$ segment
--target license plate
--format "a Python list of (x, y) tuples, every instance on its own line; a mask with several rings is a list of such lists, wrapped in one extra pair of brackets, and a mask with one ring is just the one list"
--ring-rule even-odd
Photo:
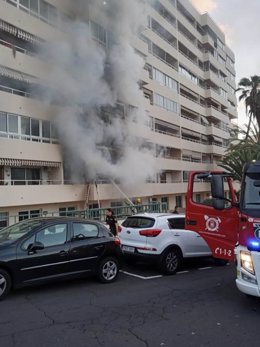
[(122, 245), (122, 251), (133, 253), (135, 252), (135, 247), (128, 246)]

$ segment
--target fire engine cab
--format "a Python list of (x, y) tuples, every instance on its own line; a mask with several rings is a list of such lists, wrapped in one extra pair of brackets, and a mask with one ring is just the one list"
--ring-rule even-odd
[[(236, 283), (239, 290), (246, 294), (260, 297), (260, 162), (252, 162), (244, 165), (239, 197), (234, 188), (234, 183), (230, 174), (222, 171), (203, 172), (199, 171), (194, 171), (190, 173), (189, 177), (186, 206), (186, 228), (197, 232), (205, 239), (212, 251), (212, 255), (216, 258), (222, 259), (230, 261), (235, 260), (237, 268), (237, 274)], [(209, 196), (201, 202), (199, 192), (204, 191), (209, 192)]]

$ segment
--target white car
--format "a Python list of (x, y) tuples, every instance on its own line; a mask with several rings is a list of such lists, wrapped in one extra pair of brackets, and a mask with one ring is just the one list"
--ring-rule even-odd
[(173, 274), (178, 270), (183, 258), (194, 257), (200, 257), (211, 256), (211, 252), (205, 240), (197, 233), (189, 230), (185, 230), (185, 215), (179, 214), (147, 213), (143, 213), (127, 217), (125, 221), (121, 225), (121, 229), (118, 234), (121, 242), (121, 248), (126, 259), (141, 259), (151, 261), (156, 261), (159, 266), (162, 273), (167, 274)]

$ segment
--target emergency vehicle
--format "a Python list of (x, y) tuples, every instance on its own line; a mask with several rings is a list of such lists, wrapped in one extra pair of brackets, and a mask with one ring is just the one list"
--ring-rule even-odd
[[(239, 290), (246, 294), (260, 297), (260, 161), (249, 163), (244, 165), (239, 197), (234, 188), (234, 183), (230, 174), (222, 171), (202, 172), (197, 171), (190, 172), (188, 186), (186, 206), (186, 228), (197, 232), (206, 240), (215, 258), (231, 261), (235, 259), (237, 268), (237, 274), (236, 283)], [(200, 201), (200, 196), (199, 192), (206, 189), (211, 195), (207, 197), (204, 201)]]

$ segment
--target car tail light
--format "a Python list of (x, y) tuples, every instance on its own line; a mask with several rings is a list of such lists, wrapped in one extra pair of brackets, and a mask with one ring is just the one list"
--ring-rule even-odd
[(157, 236), (161, 233), (161, 229), (148, 229), (146, 230), (140, 230), (139, 233), (141, 236), (151, 237), (155, 237)]
[(121, 242), (119, 238), (117, 237), (115, 237), (114, 241), (117, 246), (120, 246)]
[(117, 227), (117, 232), (121, 232), (122, 231), (122, 227), (120, 226)]

